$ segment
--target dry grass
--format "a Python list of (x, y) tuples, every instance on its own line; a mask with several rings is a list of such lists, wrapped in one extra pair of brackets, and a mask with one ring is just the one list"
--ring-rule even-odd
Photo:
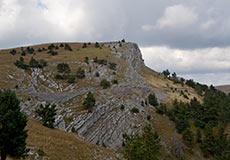
[[(27, 146), (31, 148), (31, 146), (33, 151), (37, 151), (38, 149), (42, 149), (45, 153), (46, 157), (52, 160), (86, 160), (93, 159), (95, 158), (99, 160), (104, 159), (111, 157), (115, 160), (115, 156), (114, 153), (110, 150), (84, 141), (78, 137), (74, 133), (70, 133), (63, 131), (55, 129), (50, 129), (41, 125), (42, 124), (38, 121), (30, 118), (29, 119), (27, 126), (28, 131)], [(7, 159), (10, 160), (10, 158)]]

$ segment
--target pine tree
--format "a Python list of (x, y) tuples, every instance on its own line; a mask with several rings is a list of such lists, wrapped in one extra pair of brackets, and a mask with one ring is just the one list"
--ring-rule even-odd
[(88, 92), (87, 96), (84, 101), (83, 104), (86, 108), (87, 109), (91, 109), (94, 105), (95, 107), (95, 104), (96, 102), (94, 97), (92, 93), (90, 92)]
[(7, 156), (8, 155), (12, 157), (19, 158), (25, 158), (27, 153), (30, 150), (26, 149), (26, 144), (27, 132), (25, 129), (27, 123), (27, 119), (25, 115), (21, 112), (20, 111), (20, 105), (19, 107), (20, 102), (17, 98), (15, 93), (9, 90), (3, 90), (5, 91), (0, 91), (0, 148), (1, 160), (5, 160)]

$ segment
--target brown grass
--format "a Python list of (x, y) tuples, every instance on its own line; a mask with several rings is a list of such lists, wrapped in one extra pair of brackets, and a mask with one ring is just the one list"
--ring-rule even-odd
[[(28, 118), (28, 122), (27, 127), (28, 131), (27, 146), (35, 149), (32, 149), (33, 152), (39, 150), (37, 149), (42, 149), (45, 153), (46, 157), (52, 160), (86, 160), (93, 159), (95, 158), (99, 160), (104, 159), (111, 157), (115, 160), (115, 156), (114, 154), (111, 150), (86, 142), (79, 138), (76, 134), (63, 131), (56, 129), (50, 129), (41, 125), (42, 124), (38, 121), (30, 118)], [(27, 158), (31, 158), (34, 156), (31, 156)], [(10, 160), (10, 158), (7, 159)]]

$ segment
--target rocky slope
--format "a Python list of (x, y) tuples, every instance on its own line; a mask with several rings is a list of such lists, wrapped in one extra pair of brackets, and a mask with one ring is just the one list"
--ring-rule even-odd
[[(93, 43), (86, 48), (81, 48), (82, 44), (78, 43), (69, 44), (74, 51), (67, 51), (62, 48), (57, 49), (58, 55), (54, 56), (48, 55), (46, 50), (35, 54), (25, 56), (25, 62), (29, 62), (29, 60), (32, 56), (36, 59), (42, 58), (48, 62), (48, 66), (42, 69), (38, 68), (32, 68), (26, 71), (18, 68), (13, 64), (20, 56), (20, 48), (16, 49), (17, 55), (10, 55), (8, 50), (0, 51), (0, 59), (5, 61), (1, 65), (0, 74), (1, 72), (0, 84), (2, 88), (13, 88), (22, 101), (21, 106), (23, 111), (29, 116), (39, 120), (40, 118), (35, 114), (35, 110), (40, 104), (51, 103), (57, 105), (57, 114), (54, 127), (69, 132), (75, 130), (78, 136), (87, 141), (98, 145), (105, 146), (114, 151), (119, 152), (122, 146), (123, 134), (131, 134), (139, 131), (148, 123), (152, 123), (155, 129), (160, 133), (163, 149), (167, 154), (161, 156), (173, 159), (177, 156), (184, 159), (186, 152), (181, 141), (181, 136), (176, 133), (174, 125), (165, 117), (156, 114), (154, 106), (148, 105), (147, 98), (150, 93), (155, 93), (159, 102), (170, 103), (172, 99), (177, 98), (184, 101), (187, 100), (180, 96), (180, 90), (190, 90), (189, 98), (195, 97), (199, 98), (191, 88), (175, 84), (145, 66), (142, 56), (137, 44), (131, 43), (122, 43), (113, 42), (100, 44), (101, 48), (95, 48)], [(69, 63), (71, 70), (74, 75), (79, 67), (85, 70), (85, 78), (70, 84), (64, 80), (58, 80), (54, 78), (57, 73), (56, 65), (62, 62)], [(96, 100), (96, 106), (90, 112), (82, 106), (83, 100), (89, 91), (93, 93)], [(99, 84), (102, 79), (106, 79), (109, 81), (118, 80), (118, 84), (113, 84), (109, 89), (103, 89)], [(96, 57), (99, 59), (104, 59), (108, 61), (107, 65), (95, 63), (93, 59)], [(198, 151), (196, 154), (188, 154), (188, 156), (197, 159), (202, 159)], [(50, 44), (34, 46), (32, 47), (37, 50), (42, 47), (47, 48)], [(109, 68), (109, 63), (116, 63), (116, 69)], [(140, 113), (134, 113), (131, 111), (134, 107), (138, 109)], [(152, 115), (152, 121), (146, 120), (148, 115)], [(89, 58), (88, 63), (84, 62), (85, 57)], [(120, 109), (123, 104), (125, 109)], [(98, 71), (99, 77), (95, 76)], [(177, 87), (177, 91), (172, 90)]]

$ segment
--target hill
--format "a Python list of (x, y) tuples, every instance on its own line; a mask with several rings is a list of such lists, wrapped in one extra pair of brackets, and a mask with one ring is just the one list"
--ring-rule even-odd
[(230, 91), (230, 85), (221, 85), (219, 86), (215, 86), (215, 88), (226, 93), (227, 95)]
[[(5, 50), (0, 50), (0, 88), (9, 88), (15, 91), (20, 99), (22, 111), (34, 119), (42, 119), (34, 112), (41, 104), (50, 103), (57, 105), (57, 114), (54, 127), (64, 131), (50, 130), (45, 128), (41, 129), (40, 138), (35, 136), (28, 139), (33, 140), (38, 144), (38, 149), (43, 146), (45, 152), (48, 156), (52, 157), (55, 151), (44, 145), (45, 137), (50, 137), (49, 141), (53, 143), (60, 139), (65, 139), (65, 133), (67, 137), (74, 138), (73, 134), (66, 133), (74, 131), (74, 134), (86, 141), (97, 145), (106, 147), (117, 153), (121, 153), (124, 134), (128, 134), (139, 133), (146, 124), (150, 123), (160, 136), (162, 147), (161, 158), (178, 159), (178, 157), (186, 159), (204, 159), (199, 148), (194, 148), (192, 152), (184, 145), (181, 134), (176, 132), (175, 124), (167, 116), (158, 114), (155, 108), (149, 102), (148, 96), (153, 93), (155, 94), (159, 103), (165, 103), (170, 107), (175, 98), (183, 102), (188, 102), (195, 97), (202, 102), (202, 98), (193, 88), (181, 83), (175, 83), (161, 74), (156, 72), (145, 66), (141, 53), (138, 47), (135, 43), (117, 42), (110, 42), (106, 43), (62, 43), (44, 44)], [(96, 100), (96, 105), (90, 110), (83, 106), (83, 102), (88, 92), (92, 92)], [(60, 153), (67, 154), (71, 158), (75, 157), (73, 152), (61, 150)], [(63, 136), (57, 137), (49, 136), (42, 134), (43, 130), (51, 135), (61, 134)], [(109, 85), (105, 86), (100, 82), (105, 79)], [(90, 158), (92, 152), (87, 153), (81, 152)], [(30, 130), (31, 135), (36, 134), (35, 130)], [(109, 151), (105, 151), (112, 157), (113, 153)], [(30, 123), (39, 124), (31, 119)], [(77, 147), (81, 151), (85, 150), (83, 148)], [(91, 144), (92, 148), (98, 147)], [(70, 67), (59, 67), (64, 65)], [(102, 156), (105, 152), (101, 150)]]

